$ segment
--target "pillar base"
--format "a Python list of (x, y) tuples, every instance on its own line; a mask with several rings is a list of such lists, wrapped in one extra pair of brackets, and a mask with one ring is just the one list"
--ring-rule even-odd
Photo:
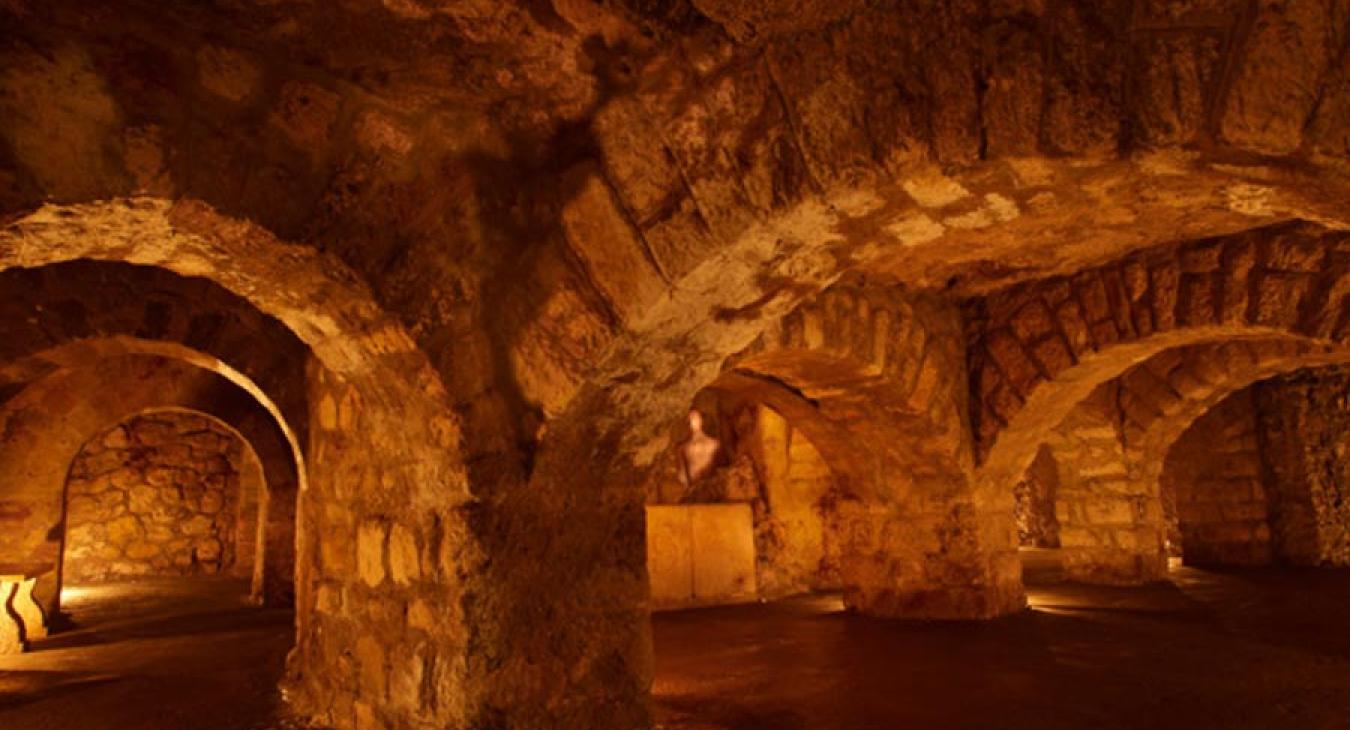
[(1167, 558), (1163, 552), (1137, 553), (1131, 551), (1064, 548), (1062, 554), (1063, 571), (1068, 580), (1089, 584), (1131, 586), (1167, 580)]
[(1019, 584), (1014, 590), (1003, 590), (985, 587), (947, 588), (908, 591), (852, 589), (845, 592), (845, 604), (849, 609), (868, 616), (893, 619), (930, 620), (984, 620), (1017, 613), (1026, 607), (1025, 596)]
[(926, 620), (982, 620), (1018, 613), (1026, 608), (1026, 599), (1021, 577), (1020, 562), (1016, 551), (985, 557), (976, 565), (950, 564), (935, 566), (918, 574), (914, 582), (902, 581), (888, 582), (864, 581), (845, 588), (844, 598), (847, 608), (865, 615), (883, 618)]

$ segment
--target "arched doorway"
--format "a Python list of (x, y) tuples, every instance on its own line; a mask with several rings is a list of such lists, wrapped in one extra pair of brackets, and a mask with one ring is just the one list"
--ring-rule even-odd
[[(60, 373), (69, 363), (45, 353), (54, 349), (87, 354), (90, 340), (147, 342), (153, 354), (196, 352), (190, 359), (232, 378), (265, 405), (297, 459), (294, 529), (295, 649), (288, 655), (289, 694), (301, 711), (340, 725), (352, 725), (358, 712), (397, 724), (401, 716), (456, 718), (474, 702), (462, 679), (425, 689), (420, 679), (464, 649), (458, 620), (403, 621), (410, 604), (423, 616), (448, 616), (468, 586), (460, 578), (459, 562), (473, 559), (472, 537), (461, 521), (467, 493), (458, 453), (458, 428), (437, 376), (399, 325), (386, 317), (359, 280), (335, 260), (281, 244), (265, 232), (192, 203), (137, 200), (45, 209), (13, 221), (0, 236), (0, 273), (7, 281), (0, 302), (6, 313), (0, 368), (10, 375), (4, 395), (19, 398), (43, 377)], [(43, 552), (59, 543), (58, 521), (21, 509), (12, 519), (33, 523)], [(361, 678), (344, 669), (351, 646), (356, 645)], [(79, 410), (83, 403), (57, 397), (48, 404)], [(365, 612), (367, 605), (398, 606), (379, 615)]]

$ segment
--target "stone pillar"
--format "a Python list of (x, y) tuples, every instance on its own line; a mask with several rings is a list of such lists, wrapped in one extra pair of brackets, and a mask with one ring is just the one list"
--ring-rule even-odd
[(929, 507), (921, 509), (853, 500), (840, 501), (830, 526), (840, 543), (840, 568), (847, 607), (863, 614), (886, 618), (921, 619), (985, 619), (1020, 611), (1025, 605), (1010, 498), (1005, 510), (979, 509), (969, 496), (926, 499)]
[(469, 661), (476, 701), (475, 727), (556, 727), (624, 730), (649, 727), (648, 691), (652, 673), (644, 498), (645, 470), (621, 444), (631, 419), (619, 418), (616, 395), (590, 387), (577, 395), (565, 413), (550, 423), (548, 434), (526, 479), (505, 465), (495, 474), (483, 473), (479, 484), (493, 494), (471, 523), (486, 558), (486, 573), (475, 580), (467, 617), (476, 638)]
[(1350, 459), (1350, 414), (1345, 405), (1350, 402), (1350, 373), (1342, 368), (1296, 375), (1255, 386), (1261, 449), (1266, 465), (1265, 482), (1272, 498), (1271, 519), (1277, 558), (1298, 565), (1350, 565), (1350, 487)]
[[(446, 455), (459, 452), (430, 430), (446, 413), (427, 413), (433, 406), (407, 398), (396, 400), (378, 391), (378, 383), (345, 381), (311, 360), (308, 370), (311, 417), (306, 453), (307, 489), (299, 495), (296, 543), (296, 646), (288, 658), (286, 693), (298, 712), (337, 728), (473, 727), (482, 724), (474, 716), (475, 692), (469, 680), (474, 668), (467, 658), (470, 636), (465, 624), (465, 582), (474, 577), (474, 541), (467, 526), (462, 473)], [(273, 499), (269, 524), (284, 524), (284, 500)], [(396, 401), (397, 409), (382, 406)]]
[(234, 552), (234, 558), (230, 571), (232, 576), (255, 579), (251, 593), (253, 599), (260, 599), (261, 584), (256, 580), (256, 576), (260, 562), (259, 543), (257, 539), (261, 505), (265, 489), (261, 479), (250, 479), (247, 469), (240, 476), (239, 496), (236, 508)]
[(1162, 489), (1174, 499), (1182, 559), (1189, 565), (1263, 566), (1272, 562), (1272, 535), (1268, 519), (1268, 501), (1262, 477), (1262, 458), (1258, 446), (1251, 390), (1247, 389), (1225, 399), (1192, 424), (1167, 452), (1161, 477)]
[(1165, 546), (1166, 526), (1157, 482), (1139, 465), (1133, 464), (1125, 450), (1116, 420), (1111, 417), (1116, 404), (1111, 387), (1102, 387), (1074, 410), (1057, 429), (1049, 444), (1058, 468), (1058, 498), (1056, 506), (1063, 570), (1070, 579), (1089, 583), (1132, 585), (1164, 579), (1167, 569)]

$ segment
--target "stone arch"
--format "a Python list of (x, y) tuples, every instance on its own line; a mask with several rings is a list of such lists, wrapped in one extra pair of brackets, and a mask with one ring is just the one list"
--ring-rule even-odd
[(175, 342), (159, 340), (150, 340), (124, 335), (108, 335), (71, 340), (9, 361), (0, 367), (0, 406), (21, 393), (23, 388), (55, 373), (85, 367), (92, 363), (108, 359), (137, 356), (178, 361), (214, 374), (249, 395), (271, 418), (276, 427), (283, 433), (288, 448), (298, 467), (297, 480), (304, 480), (304, 456), (300, 442), (301, 436), (292, 429), (291, 421), (263, 387), (249, 376), (214, 356)]
[[(424, 613), (450, 615), (469, 587), (458, 569), (475, 554), (461, 511), (469, 496), (458, 449), (459, 430), (438, 377), (400, 325), (382, 312), (358, 277), (336, 260), (308, 248), (285, 244), (254, 225), (217, 214), (203, 203), (136, 198), (67, 206), (50, 205), (8, 223), (0, 234), (0, 269), (43, 266), (82, 258), (158, 267), (184, 277), (205, 277), (282, 324), (314, 355), (305, 363), (308, 487), (301, 495), (297, 549), (297, 646), (289, 662), (291, 695), (303, 710), (340, 725), (353, 725), (356, 708), (394, 724), (413, 717), (460, 724), (476, 702), (463, 665), (464, 627), (455, 620), (406, 623), (396, 619), (418, 595)], [(359, 689), (355, 673), (339, 670), (336, 662), (355, 644), (362, 677), (380, 676), (379, 686), (413, 687), (409, 696)], [(444, 681), (424, 697), (421, 679), (408, 685), (407, 678), (437, 671)], [(375, 618), (363, 611), (373, 601), (391, 608)]]
[(38, 529), (27, 544), (19, 542), (25, 533), (15, 525), (7, 532), (3, 552), (56, 562), (55, 586), (42, 586), (49, 616), (59, 611), (59, 596), (63, 575), (60, 569), (64, 519), (59, 495), (69, 464), (83, 441), (132, 413), (149, 409), (180, 407), (206, 413), (233, 429), (257, 455), (263, 470), (264, 498), (258, 508), (258, 523), (266, 528), (249, 554), (258, 560), (249, 570), (254, 598), (272, 605), (289, 605), (293, 596), (294, 566), (294, 503), (305, 474), (303, 459), (293, 435), (270, 401), (251, 381), (210, 357), (184, 347), (122, 338), (81, 340), (44, 352), (5, 370), (0, 380), (26, 371), (19, 390), (0, 403), (0, 417), (6, 424), (0, 456), (8, 480), (0, 488), (0, 496), (13, 508), (28, 503), (26, 521)]
[(846, 604), (873, 615), (931, 618), (970, 618), (997, 615), (1021, 605), (1020, 586), (1006, 548), (992, 553), (981, 540), (972, 486), (973, 466), (962, 377), (959, 312), (936, 298), (908, 294), (901, 289), (843, 283), (802, 304), (745, 351), (729, 360), (726, 371), (709, 386), (770, 406), (806, 435), (841, 480), (841, 497), (835, 505)]
[[(275, 411), (278, 419), (302, 441), (307, 433), (304, 373), (305, 346), (287, 327), (236, 295), (203, 277), (186, 277), (159, 267), (85, 259), (58, 262), (31, 268), (14, 267), (0, 272), (0, 282), (6, 295), (0, 303), (5, 319), (7, 336), (0, 346), (0, 376), (11, 380), (32, 377), (56, 367), (78, 365), (81, 357), (94, 358), (117, 352), (117, 338), (125, 342), (127, 351), (149, 351), (156, 347), (167, 356), (188, 359), (227, 375)], [(78, 344), (91, 343), (83, 351)]]
[(1148, 250), (1078, 274), (1019, 285), (968, 306), (972, 391), (977, 407), (972, 409), (984, 486), (1009, 483), (1026, 467), (1047, 432), (1098, 385), (1120, 375), (1131, 366), (1165, 350), (1198, 342), (1240, 338), (1292, 336), (1335, 345), (1347, 337), (1347, 259), (1342, 251), (1348, 234), (1303, 222), (1291, 222), (1228, 236)]
[(1126, 370), (1122, 375), (1098, 386), (1046, 435), (1044, 445), (1057, 469), (1057, 513), (1064, 566), (1071, 577), (1097, 582), (1130, 583), (1163, 578), (1166, 568), (1164, 508), (1159, 484), (1166, 453), (1195, 419), (1228, 396), (1260, 380), (1298, 369), (1350, 360), (1350, 350), (1303, 338), (1284, 336), (1230, 339), (1166, 350)]

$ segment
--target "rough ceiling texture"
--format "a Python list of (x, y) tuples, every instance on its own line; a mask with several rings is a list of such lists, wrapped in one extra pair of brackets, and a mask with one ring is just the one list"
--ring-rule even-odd
[[(299, 633), (292, 686), (306, 709), (344, 726), (431, 722), (441, 725), (642, 727), (650, 668), (641, 526), (643, 476), (669, 441), (669, 421), (740, 356), (765, 367), (785, 361), (753, 350), (768, 341), (830, 343), (814, 318), (779, 324), (836, 282), (893, 288), (898, 298), (969, 300), (1124, 260), (1137, 252), (1302, 220), (1333, 239), (1350, 226), (1350, 5), (1344, 0), (974, 0), (935, 2), (716, 0), (267, 0), (0, 0), (0, 267), (37, 266), (87, 258), (169, 268), (174, 287), (203, 276), (218, 285), (193, 306), (230, 303), (238, 329), (272, 332), (301, 354), (274, 365), (242, 343), (211, 355), (251, 363), (258, 382), (303, 371), (305, 390), (272, 395), (307, 436), (314, 488), (300, 509), (301, 535), (297, 546)], [(989, 502), (1009, 517), (981, 521), (975, 502), (921, 506), (946, 542), (932, 552), (971, 559), (942, 578), (971, 594), (928, 615), (1003, 613), (1021, 603), (1009, 493)], [(934, 422), (949, 424), (961, 481), (975, 468), (966, 411), (965, 344), (955, 337), (886, 361), (912, 375)], [(100, 318), (96, 304), (62, 302), (38, 274), (7, 274), (49, 313), (16, 329), (59, 340)], [(121, 273), (106, 283), (127, 311), (98, 334), (138, 336), (147, 328), (190, 342), (192, 321), (143, 308)], [(884, 584), (868, 601), (897, 616), (923, 605), (885, 588), (913, 577), (911, 561), (878, 559), (867, 574)], [(878, 508), (857, 518), (882, 539), (893, 514)], [(840, 413), (886, 410), (855, 398), (831, 401)], [(873, 295), (844, 297), (877, 327)], [(193, 295), (158, 291), (146, 298), (178, 305)]]

